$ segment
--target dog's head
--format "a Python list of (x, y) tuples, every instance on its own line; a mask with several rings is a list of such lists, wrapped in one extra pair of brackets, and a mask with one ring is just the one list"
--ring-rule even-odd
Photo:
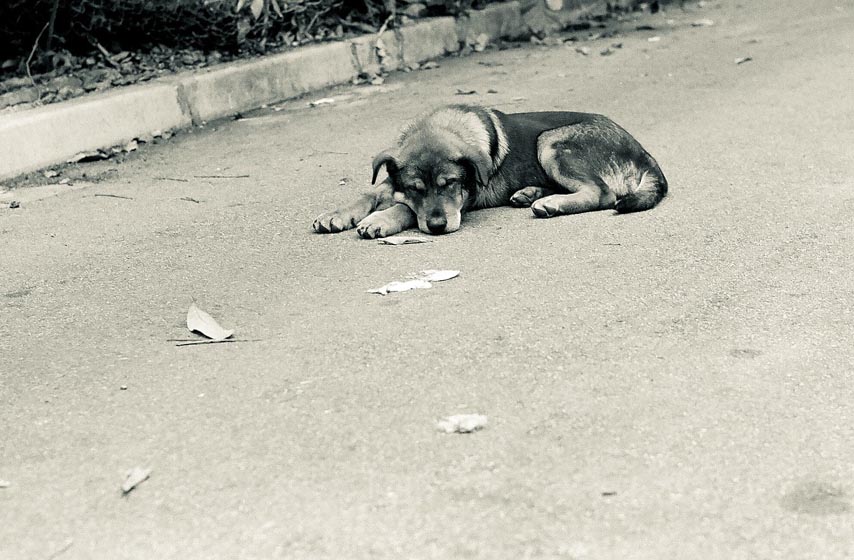
[(394, 189), (394, 200), (407, 206), (416, 214), (419, 229), (425, 233), (436, 234), (450, 233), (459, 229), (463, 211), (474, 198), (477, 188), (487, 180), (491, 162), (479, 148), (441, 130), (415, 130), (402, 141), (398, 150), (381, 152), (373, 161), (373, 182), (375, 182), (380, 169), (384, 166)]

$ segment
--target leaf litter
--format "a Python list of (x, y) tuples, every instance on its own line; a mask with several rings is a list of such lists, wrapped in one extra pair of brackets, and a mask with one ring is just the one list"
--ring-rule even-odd
[(448, 434), (453, 433), (471, 433), (482, 429), (486, 427), (488, 423), (487, 416), (479, 414), (461, 414), (450, 416), (436, 422), (436, 427), (438, 430)]
[(419, 244), (432, 242), (432, 240), (423, 237), (407, 236), (391, 236), (393, 237), (382, 238), (378, 240), (379, 244), (384, 245), (396, 245)]
[(123, 495), (127, 495), (129, 493), (141, 483), (149, 478), (152, 471), (152, 469), (148, 468), (135, 467), (128, 471), (124, 482), (121, 487)]
[(405, 281), (394, 281), (375, 289), (368, 290), (367, 293), (374, 293), (382, 295), (386, 295), (390, 293), (403, 292), (418, 289), (427, 289), (432, 288), (432, 283), (449, 280), (458, 276), (461, 271), (449, 270), (434, 270), (425, 270), (413, 275), (415, 278)]
[(200, 334), (214, 341), (223, 341), (229, 338), (233, 335), (234, 331), (225, 329), (210, 315), (196, 306), (195, 303), (191, 303), (187, 313), (186, 325), (189, 330)]

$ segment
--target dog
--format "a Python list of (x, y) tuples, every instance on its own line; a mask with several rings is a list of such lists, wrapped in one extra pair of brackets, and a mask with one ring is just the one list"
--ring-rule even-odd
[(380, 169), (385, 167), (387, 179), (348, 205), (316, 217), (312, 227), (317, 233), (335, 233), (354, 228), (362, 238), (379, 238), (393, 235), (417, 225), (422, 232), (435, 235), (458, 231), (465, 211), (500, 206), (530, 207), (536, 217), (545, 218), (596, 210), (611, 209), (624, 213), (651, 209), (667, 195), (668, 183), (655, 159), (625, 130), (603, 115), (576, 112), (536, 112), (508, 114), (476, 105), (451, 105), (434, 110), (404, 128), (394, 149), (383, 152), (374, 157), (372, 182), (375, 186)]

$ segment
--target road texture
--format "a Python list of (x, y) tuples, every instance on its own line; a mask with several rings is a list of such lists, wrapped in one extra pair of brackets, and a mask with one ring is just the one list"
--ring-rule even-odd
[[(442, 61), (439, 69), (391, 76), (382, 87), (343, 88), (316, 96), (336, 96), (336, 103), (309, 109), (303, 99), (146, 148), (120, 166), (107, 162), (85, 168), (102, 181), (54, 197), (29, 201), (0, 213), (0, 368), (0, 480), (0, 559), (458, 559), (572, 558), (577, 559), (854, 559), (854, 123), (854, 4), (850, 0), (721, 2), (645, 18), (657, 28), (593, 41), (587, 57), (566, 46), (532, 46)], [(458, 232), (421, 245), (390, 247), (346, 233), (320, 236), (309, 231), (313, 217), (350, 199), (368, 183), (372, 155), (390, 144), (400, 123), (430, 106), (477, 100), (506, 111), (568, 109), (606, 113), (634, 134), (659, 161), (671, 184), (671, 196), (653, 211), (625, 216), (604, 212), (538, 221), (526, 210), (503, 208), (472, 213)], [(193, 300), (247, 342), (181, 347), (167, 339), (186, 338), (184, 315)], [(461, 276), (427, 290), (379, 297), (365, 291), (429, 267), (462, 270)], [(465, 411), (489, 415), (489, 427), (470, 435), (439, 433), (434, 420)], [(128, 468), (152, 467), (152, 476), (123, 498), (119, 489)], [(598, 52), (617, 41), (624, 43), (609, 57)], [(700, 17), (714, 20), (711, 27), (691, 27)]]

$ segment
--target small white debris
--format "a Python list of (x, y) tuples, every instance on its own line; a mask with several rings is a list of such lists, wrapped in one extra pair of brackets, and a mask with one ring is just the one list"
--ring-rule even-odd
[(488, 422), (487, 416), (478, 414), (461, 414), (447, 417), (436, 422), (436, 428), (445, 433), (469, 433), (480, 430), (487, 426)]
[(394, 236), (392, 237), (382, 238), (378, 240), (379, 244), (388, 245), (397, 245), (416, 244), (432, 242), (433, 240), (422, 237)]
[(740, 65), (749, 61), (753, 61), (752, 57), (739, 57), (734, 60), (735, 65)]
[(317, 100), (311, 101), (307, 104), (311, 107), (314, 107), (336, 103), (334, 98), (322, 98)]
[(416, 278), (422, 280), (430, 282), (439, 282), (449, 280), (456, 277), (461, 273), (457, 270), (435, 270), (431, 269), (420, 271), (416, 276)]
[(590, 48), (589, 48), (585, 46), (580, 46), (575, 48), (575, 51), (582, 55), (587, 56), (590, 54)]
[(58, 172), (54, 170), (46, 170), (44, 171), (43, 172), (43, 176), (47, 178), (53, 178), (59, 176), (59, 172)]
[(5, 488), (7, 488), (11, 486), (11, 482), (8, 482), (10, 481), (0, 479), (0, 489)]
[(661, 37), (659, 36), (652, 36), (654, 37), (650, 37), (646, 40), (649, 42), (659, 42), (661, 41)]
[(123, 494), (127, 494), (144, 481), (148, 479), (152, 471), (150, 468), (133, 467), (133, 469), (129, 470), (126, 476), (126, 479), (121, 487)]
[(700, 19), (690, 23), (694, 27), (709, 27), (714, 25), (714, 21), (710, 19)]
[(393, 281), (379, 288), (368, 290), (368, 293), (374, 293), (384, 295), (395, 292), (402, 292), (417, 289), (427, 289), (432, 288), (432, 284), (426, 280), (414, 279), (415, 280), (403, 281)]

